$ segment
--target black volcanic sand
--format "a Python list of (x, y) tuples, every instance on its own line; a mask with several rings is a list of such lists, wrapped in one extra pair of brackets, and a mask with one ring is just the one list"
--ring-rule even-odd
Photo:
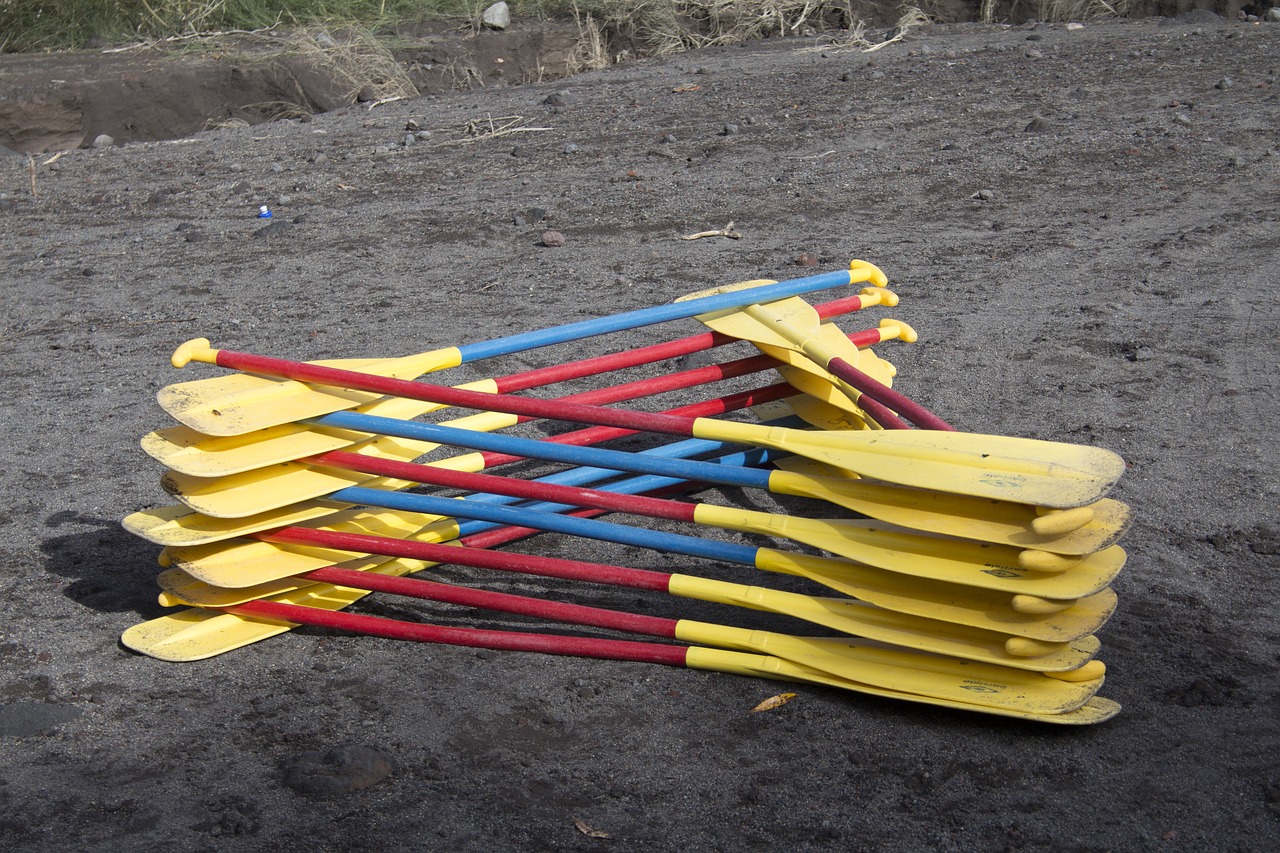
[[(5, 158), (0, 166), (0, 242), (6, 278), (0, 339), (10, 453), (0, 508), (0, 837), (6, 850), (553, 850), (1268, 851), (1280, 836), (1277, 454), (1265, 431), (1277, 421), (1280, 26), (1153, 19), (1083, 27), (938, 26), (870, 54), (797, 38), (635, 62), (565, 80), (446, 94), (170, 141)], [(128, 512), (170, 503), (137, 439), (172, 422), (153, 401), (161, 386), (220, 373), (202, 364), (176, 372), (166, 359), (183, 339), (304, 359), (402, 355), (655, 304), (713, 285), (838, 269), (854, 257), (881, 265), (903, 304), (867, 312), (866, 326), (890, 314), (915, 326), (922, 340), (877, 349), (900, 369), (896, 385), (964, 429), (1108, 446), (1131, 466), (1113, 494), (1136, 508), (1116, 614), (1100, 633), (1118, 718), (1093, 728), (1062, 728), (711, 672), (423, 645), (300, 629), (199, 663), (163, 663), (120, 647), (124, 629), (167, 612), (156, 604), (157, 549), (119, 527)], [(795, 622), (650, 594), (449, 569), (439, 576), (650, 614), (799, 630)], [(803, 583), (649, 551), (540, 535), (511, 548), (816, 591)], [(442, 377), (458, 383), (699, 331), (688, 321), (451, 369)], [(528, 625), (526, 621), (372, 595), (358, 612), (461, 624)], [(702, 498), (813, 514), (816, 505), (723, 489)], [(734, 222), (742, 238), (679, 239)], [(783, 689), (799, 695), (773, 712), (749, 711)], [(668, 408), (702, 398), (692, 389), (654, 402)], [(430, 133), (405, 143), (409, 122)], [(272, 207), (270, 233), (254, 213)], [(755, 536), (706, 534), (759, 545)]]

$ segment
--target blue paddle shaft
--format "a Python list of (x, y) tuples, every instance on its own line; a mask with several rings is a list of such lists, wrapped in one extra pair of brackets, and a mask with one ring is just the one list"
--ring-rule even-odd
[(712, 463), (681, 459), (659, 459), (622, 451), (564, 445), (494, 433), (486, 433), (435, 424), (407, 421), (343, 411), (309, 421), (316, 425), (349, 429), (407, 439), (434, 442), (479, 450), (577, 465), (604, 468), (751, 488), (768, 489), (770, 476), (768, 471), (729, 468)]
[(654, 324), (748, 304), (765, 302), (850, 284), (850, 270), (841, 270), (763, 286), (625, 312), (606, 317), (596, 318), (457, 347), (463, 364), (482, 359)]
[(646, 548), (660, 551), (702, 557), (754, 567), (757, 548), (583, 518), (529, 510), (518, 507), (487, 504), (429, 495), (386, 491), (361, 487), (348, 487), (333, 493), (332, 498), (346, 502), (412, 512), (471, 518), (500, 524), (526, 527)]

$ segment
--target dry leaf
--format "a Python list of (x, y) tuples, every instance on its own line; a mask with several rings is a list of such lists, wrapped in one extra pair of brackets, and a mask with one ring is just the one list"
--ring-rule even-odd
[(676, 93), (700, 90), (701, 86), (694, 84), (684, 84), (675, 87), (671, 90)]
[(579, 818), (575, 817), (573, 819), (576, 827), (584, 835), (591, 838), (598, 838), (602, 839), (611, 837), (608, 833), (591, 827)]
[(797, 693), (782, 693), (769, 698), (763, 701), (753, 708), (750, 712), (754, 713), (772, 710), (780, 707), (786, 704), (796, 697)]

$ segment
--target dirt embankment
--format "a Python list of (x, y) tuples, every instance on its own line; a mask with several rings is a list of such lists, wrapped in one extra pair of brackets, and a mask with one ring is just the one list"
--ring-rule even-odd
[[(0, 56), (0, 146), (19, 152), (47, 152), (92, 145), (103, 134), (113, 143), (179, 138), (216, 126), (306, 118), (357, 102), (466, 89), (501, 87), (561, 77), (644, 53), (633, 33), (591, 29), (579, 21), (522, 20), (504, 32), (437, 25), (402, 31), (391, 49), (345, 33), (336, 38), (324, 30), (206, 40), (196, 49), (194, 40), (39, 56)], [(829, 33), (835, 40), (859, 21), (869, 27), (872, 41), (892, 37), (900, 12), (898, 5), (862, 0), (845, 10), (806, 22), (796, 34)], [(1265, 10), (1233, 0), (1146, 0), (1129, 5), (1130, 16), (1177, 15), (1203, 9), (1228, 19)], [(941, 0), (930, 5), (931, 17), (940, 22), (975, 21), (982, 15), (978, 4), (966, 0)], [(996, 19), (1020, 24), (1035, 14), (1031, 6), (1015, 2), (996, 7)]]

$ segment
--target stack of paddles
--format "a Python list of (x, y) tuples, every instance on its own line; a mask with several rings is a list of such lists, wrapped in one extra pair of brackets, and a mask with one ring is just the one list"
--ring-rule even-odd
[[(808, 683), (947, 707), (1062, 724), (1090, 724), (1113, 717), (1119, 706), (1097, 695), (1104, 676), (1096, 634), (1117, 604), (1110, 586), (1126, 559), (1115, 542), (1129, 523), (1129, 507), (1104, 496), (1125, 468), (1117, 454), (1094, 447), (959, 431), (890, 387), (896, 371), (869, 347), (915, 334), (896, 320), (846, 335), (830, 318), (897, 301), (878, 268), (857, 260), (848, 269), (784, 282), (755, 281), (694, 294), (668, 304), (404, 358), (298, 362), (211, 348), (206, 340), (188, 341), (172, 356), (175, 367), (197, 360), (242, 372), (167, 386), (158, 401), (181, 424), (146, 435), (142, 447), (167, 468), (161, 484), (180, 504), (133, 513), (123, 523), (133, 533), (162, 546), (161, 602), (188, 608), (126, 630), (124, 644), (161, 660), (205, 659), (303, 625), (407, 640), (659, 663)], [(441, 563), (618, 586), (739, 607), (729, 625), (661, 618), (408, 577)], [(797, 576), (823, 587), (819, 596), (654, 570), (496, 550), (541, 530)], [(450, 387), (419, 380), (424, 374), (504, 355), (692, 317), (713, 330), (644, 347)], [(659, 638), (629, 641), (586, 631), (558, 634), (427, 624), (343, 611), (373, 591)], [(771, 370), (784, 380), (658, 413), (604, 406)], [(812, 513), (786, 515), (671, 497), (712, 484), (804, 497)], [(656, 376), (551, 399), (515, 393), (665, 362)], [(672, 373), (669, 360), (746, 340), (759, 354)], [(537, 440), (500, 431), (538, 417), (588, 426)], [(572, 465), (533, 479), (484, 472), (522, 460)], [(638, 452), (592, 446), (641, 433), (679, 437)], [(811, 307), (799, 296), (848, 284), (870, 284), (858, 295)], [(796, 620), (794, 635), (752, 628), (761, 611)], [(766, 535), (777, 547), (752, 547), (698, 527)], [(475, 410), (446, 421), (432, 416), (450, 407)], [(469, 452), (421, 463), (444, 446)], [(597, 518), (606, 512), (626, 515), (627, 523)], [(665, 520), (661, 530), (634, 517)]]

